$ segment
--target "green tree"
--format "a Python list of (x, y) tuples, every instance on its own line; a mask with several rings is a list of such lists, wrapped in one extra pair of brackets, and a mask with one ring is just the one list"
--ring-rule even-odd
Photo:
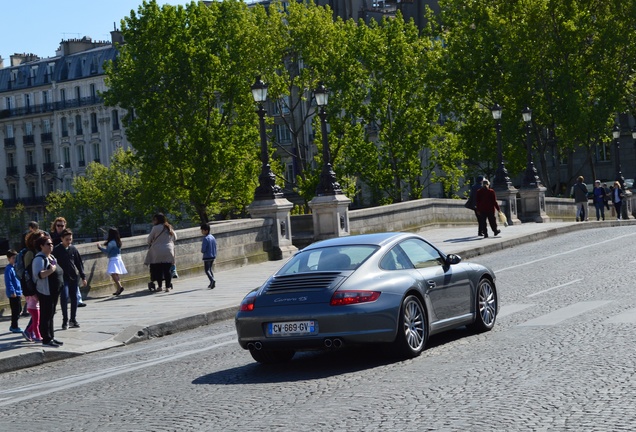
[(250, 91), (255, 76), (265, 68), (261, 66), (268, 54), (267, 43), (259, 24), (267, 21), (263, 8), (256, 8), (251, 12), (243, 2), (232, 0), (205, 5), (201, 2), (175, 7), (166, 4), (160, 8), (154, 0), (143, 4), (122, 21), (122, 32), (126, 42), (120, 49), (118, 60), (108, 68), (108, 91), (104, 97), (109, 105), (118, 105), (128, 109), (127, 135), (141, 163), (141, 175), (144, 185), (161, 194), (188, 201), (201, 221), (208, 221), (210, 210), (227, 214), (240, 213), (252, 199), (260, 166), (258, 159), (258, 126)]
[(73, 182), (74, 193), (63, 191), (53, 192), (47, 196), (47, 212), (54, 216), (63, 215), (72, 229), (84, 234), (94, 234), (101, 228), (109, 226), (130, 227), (134, 223), (147, 221), (147, 207), (145, 203), (150, 199), (142, 193), (141, 173), (135, 165), (135, 157), (131, 151), (118, 150), (114, 153), (109, 167), (92, 161), (86, 168), (85, 175), (76, 177)]
[(541, 157), (542, 179), (547, 186), (552, 186), (557, 192), (577, 174), (582, 166), (573, 166), (570, 158), (567, 179), (550, 178), (546, 169), (556, 159), (566, 158), (576, 147), (585, 149), (591, 162), (595, 144), (608, 135), (613, 116), (622, 109), (622, 101), (633, 64), (633, 48), (634, 6), (624, 2), (593, 0), (589, 1), (543, 0), (528, 2), (511, 2), (503, 0), (466, 2), (457, 0), (440, 0), (441, 14), (436, 17), (430, 15), (431, 29), (427, 36), (443, 40), (445, 45), (441, 81), (448, 97), (444, 104), (445, 112), (453, 114), (457, 121), (460, 136), (466, 147), (471, 161), (495, 161), (494, 130), (489, 116), (489, 108), (496, 102), (504, 107), (503, 132), (504, 153), (509, 171), (514, 174), (522, 171), (525, 164), (525, 137), (520, 111), (526, 106), (532, 107), (535, 152)]
[(463, 155), (457, 146), (437, 147), (440, 142), (451, 142), (444, 139), (445, 131), (438, 127), (439, 115), (438, 109), (439, 95), (428, 83), (438, 54), (433, 43), (428, 38), (421, 38), (413, 22), (405, 23), (399, 11), (395, 19), (385, 20), (378, 24), (373, 21), (367, 29), (361, 29), (357, 35), (359, 59), (366, 69), (369, 79), (367, 88), (368, 98), (360, 107), (364, 123), (377, 126), (377, 143), (359, 142), (347, 148), (349, 154), (348, 162), (351, 172), (359, 173), (361, 179), (374, 193), (374, 202), (398, 202), (421, 197), (425, 186), (425, 171), (436, 165), (441, 172), (441, 164), (450, 169), (437, 178), (446, 178), (444, 184), (447, 190), (458, 182), (456, 166), (460, 166)]

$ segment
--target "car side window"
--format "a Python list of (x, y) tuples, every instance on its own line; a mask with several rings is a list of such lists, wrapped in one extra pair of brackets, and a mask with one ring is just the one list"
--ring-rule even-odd
[(385, 270), (393, 270), (412, 269), (413, 267), (409, 260), (402, 249), (398, 246), (390, 250), (383, 258), (380, 263), (380, 267)]
[(419, 239), (408, 239), (400, 243), (399, 247), (402, 249), (415, 268), (424, 268), (443, 264), (439, 252), (429, 244)]

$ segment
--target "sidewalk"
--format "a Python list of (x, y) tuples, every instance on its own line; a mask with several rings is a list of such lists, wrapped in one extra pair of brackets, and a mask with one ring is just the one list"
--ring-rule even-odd
[[(174, 290), (168, 293), (152, 293), (147, 290), (126, 291), (119, 297), (86, 298), (87, 307), (78, 309), (77, 319), (82, 328), (61, 330), (61, 311), (55, 314), (56, 338), (65, 343), (61, 348), (43, 348), (41, 343), (26, 342), (20, 334), (8, 333), (9, 320), (0, 321), (0, 373), (124, 345), (154, 337), (172, 334), (234, 317), (240, 302), (246, 293), (262, 284), (266, 278), (282, 265), (284, 261), (271, 261), (216, 273), (217, 287), (213, 290), (207, 289), (208, 281), (205, 276), (173, 279)], [(578, 230), (623, 225), (636, 225), (636, 219), (627, 221), (613, 221), (577, 223), (573, 222), (529, 223), (501, 228), (501, 236), (484, 239), (476, 236), (477, 226), (470, 226), (428, 229), (419, 233), (446, 253), (456, 253), (466, 259), (548, 237)], [(20, 317), (19, 326), (24, 329), (29, 321), (29, 317)]]

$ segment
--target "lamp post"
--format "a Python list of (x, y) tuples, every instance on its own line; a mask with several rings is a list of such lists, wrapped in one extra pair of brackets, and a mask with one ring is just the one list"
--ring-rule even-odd
[(531, 123), (532, 117), (532, 111), (529, 107), (525, 107), (522, 111), (522, 116), (523, 120), (526, 124), (526, 131), (527, 137), (526, 141), (527, 159), (527, 165), (525, 175), (523, 181), (523, 188), (535, 188), (541, 186), (541, 182), (537, 174), (537, 171), (533, 163), (531, 151), (532, 137), (532, 127)]
[(615, 124), (612, 130), (612, 135), (614, 140), (615, 150), (615, 158), (616, 176), (615, 180), (620, 183), (622, 189), (624, 189), (624, 179), (622, 175), (621, 169), (620, 156), (620, 146), (619, 142), (620, 134), (620, 130), (619, 126)]
[(339, 183), (336, 180), (335, 172), (333, 171), (331, 163), (330, 151), (327, 133), (327, 114), (325, 108), (328, 102), (328, 91), (322, 83), (319, 83), (319, 87), (314, 90), (314, 95), (319, 109), (318, 113), (321, 123), (321, 129), (323, 152), (323, 166), (316, 192), (316, 196), (333, 195), (342, 194)]
[(255, 199), (259, 200), (274, 199), (282, 196), (280, 187), (275, 184), (275, 176), (271, 170), (268, 151), (264, 116), (266, 112), (263, 105), (267, 98), (267, 94), (268, 86), (258, 76), (255, 82), (251, 87), (251, 89), (254, 100), (258, 105), (257, 113), (260, 120), (260, 133), (261, 159), (262, 165), (259, 177), (259, 185), (256, 189), (255, 194)]
[(492, 115), (495, 121), (495, 127), (497, 135), (498, 164), (493, 185), (493, 189), (507, 189), (511, 186), (511, 182), (504, 164), (503, 158), (501, 136), (501, 124), (502, 108), (496, 103), (491, 109)]

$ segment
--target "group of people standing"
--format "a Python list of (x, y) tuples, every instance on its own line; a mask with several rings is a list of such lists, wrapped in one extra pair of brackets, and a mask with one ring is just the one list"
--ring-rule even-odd
[[(50, 233), (40, 230), (37, 222), (30, 222), (28, 231), (24, 237), (24, 247), (19, 253), (11, 249), (7, 254), (9, 264), (5, 269), (5, 284), (12, 311), (10, 332), (21, 333), (27, 341), (41, 341), (44, 346), (58, 347), (64, 344), (55, 338), (53, 319), (60, 297), (63, 317), (62, 329), (81, 327), (77, 320), (77, 309), (81, 299), (78, 285), (86, 286), (87, 282), (82, 260), (78, 250), (72, 245), (73, 237), (72, 231), (66, 227), (65, 218), (59, 217), (54, 220)], [(26, 301), (26, 307), (31, 319), (24, 331), (18, 326), (18, 318), (22, 307), (20, 298), (24, 294)], [(16, 271), (16, 264), (19, 259), (20, 275)], [(68, 312), (68, 303), (69, 299), (71, 304), (70, 319)]]
[[(52, 222), (50, 233), (39, 229), (38, 222), (29, 222), (28, 229), (23, 239), (24, 247), (19, 253), (11, 249), (7, 254), (8, 264), (5, 269), (5, 284), (11, 310), (10, 332), (19, 333), (28, 341), (36, 341), (50, 347), (59, 347), (64, 343), (55, 338), (53, 319), (59, 299), (63, 316), (62, 329), (79, 328), (80, 324), (77, 320), (77, 308), (83, 305), (80, 288), (88, 285), (81, 254), (73, 244), (73, 233), (66, 225), (64, 217), (58, 217)], [(165, 282), (165, 293), (173, 289), (172, 280), (174, 272), (176, 232), (161, 212), (152, 217), (153, 226), (147, 238), (149, 248), (144, 263), (149, 266), (151, 281), (147, 284), (150, 291), (162, 291)], [(110, 227), (104, 244), (97, 243), (97, 248), (108, 255), (107, 271), (115, 286), (114, 296), (119, 296), (124, 290), (120, 277), (128, 273), (121, 256), (122, 240), (116, 227)], [(216, 284), (213, 272), (213, 266), (217, 253), (216, 239), (210, 232), (210, 224), (202, 223), (200, 229), (203, 237), (201, 247), (205, 273), (209, 280), (208, 288), (214, 289)], [(26, 313), (32, 318), (24, 331), (17, 325), (22, 307), (21, 298), (24, 294), (26, 302)], [(23, 273), (19, 277), (16, 271), (16, 260)], [(22, 289), (28, 285), (35, 287), (33, 292)], [(67, 308), (70, 301), (70, 316)]]
[[(605, 209), (610, 210), (609, 202), (611, 202), (615, 211), (617, 220), (622, 220), (622, 208), (624, 196), (624, 190), (619, 181), (615, 181), (613, 185), (608, 188), (606, 183), (603, 183), (599, 180), (595, 180), (594, 187), (591, 193), (591, 198), (595, 208), (597, 221), (605, 220)], [(590, 195), (588, 192), (587, 186), (584, 182), (584, 176), (579, 176), (576, 183), (573, 187), (572, 195), (575, 200), (576, 208), (576, 222), (589, 220), (586, 210)]]

